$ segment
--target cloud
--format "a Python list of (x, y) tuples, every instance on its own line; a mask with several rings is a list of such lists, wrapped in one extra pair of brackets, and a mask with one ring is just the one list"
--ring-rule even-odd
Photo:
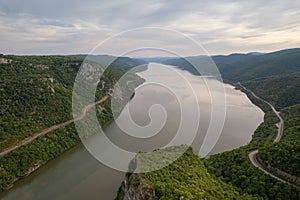
[[(122, 31), (138, 27), (151, 26), (168, 28), (180, 31), (199, 42), (213, 54), (220, 54), (234, 52), (261, 51), (269, 51), (300, 46), (300, 20), (300, 1), (261, 1), (257, 0), (249, 1), (238, 1), (222, 0), (217, 3), (213, 1), (193, 1), (189, 0), (159, 1), (155, 0), (147, 1), (138, 0), (110, 1), (89, 0), (85, 1), (71, 0), (59, 1), (29, 0), (25, 1), (11, 0), (0, 2), (0, 41), (3, 53), (33, 54), (40, 53), (46, 53), (50, 54), (57, 53), (87, 53), (97, 44), (112, 35)], [(132, 38), (127, 44), (136, 43), (139, 39)], [(151, 36), (147, 35), (144, 39), (151, 40)]]

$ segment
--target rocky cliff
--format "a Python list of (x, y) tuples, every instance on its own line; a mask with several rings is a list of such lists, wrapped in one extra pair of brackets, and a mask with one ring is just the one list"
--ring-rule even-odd
[[(192, 149), (188, 148), (186, 152), (181, 157), (171, 164), (162, 168), (162, 169), (140, 174), (127, 173), (127, 174), (119, 189), (116, 199), (119, 200), (135, 200), (164, 199), (242, 199), (257, 199), (257, 198), (246, 194), (231, 185), (225, 183), (211, 175), (207, 171), (204, 165), (203, 160), (193, 153)], [(138, 158), (139, 162), (138, 167), (140, 170), (140, 161), (142, 160), (144, 164), (158, 165), (161, 163), (154, 161), (158, 160), (162, 163), (169, 160), (173, 152), (177, 153), (185, 147), (183, 145), (178, 147), (170, 147), (163, 150), (157, 150), (155, 154), (139, 154)]]
[(118, 194), (116, 200), (139, 200), (150, 199), (154, 198), (155, 194), (155, 190), (154, 187), (144, 183), (140, 174), (130, 174), (128, 173), (122, 183), (119, 189)]

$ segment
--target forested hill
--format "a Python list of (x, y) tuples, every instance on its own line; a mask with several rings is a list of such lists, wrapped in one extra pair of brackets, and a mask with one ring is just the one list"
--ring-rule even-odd
[[(245, 54), (237, 54), (212, 56), (211, 58), (217, 66), (223, 78), (226, 79), (238, 81), (242, 81), (268, 77), (272, 76), (292, 74), (300, 72), (300, 47), (295, 49), (289, 49), (270, 53), (262, 54), (255, 54), (251, 53)], [(146, 59), (146, 61), (157, 62), (177, 66), (183, 69), (188, 70), (193, 73), (198, 74), (194, 68), (187, 60), (195, 61), (199, 63), (207, 61), (207, 56), (192, 56), (194, 57), (180, 58), (158, 58)]]
[[(83, 60), (82, 58), (59, 56), (8, 56), (2, 55), (0, 58), (0, 89), (1, 93), (0, 124), (0, 150), (34, 133), (52, 125), (65, 121), (72, 118), (71, 111), (72, 90), (76, 75)], [(124, 58), (120, 61), (114, 62), (113, 67), (109, 67), (102, 78), (106, 83), (103, 90), (98, 90), (98, 95), (104, 95), (113, 84), (110, 82), (115, 82), (122, 76), (124, 69), (128, 69), (141, 64), (129, 58)]]
[[(239, 81), (248, 88), (255, 92), (258, 96), (268, 101), (278, 109), (283, 117), (284, 121), (284, 127), (282, 140), (275, 144), (271, 141), (274, 139), (277, 132), (275, 125), (278, 119), (270, 111), (266, 110), (265, 121), (256, 131), (251, 142), (248, 146), (218, 155), (213, 156), (207, 161), (210, 171), (225, 180), (232, 183), (237, 186), (242, 188), (249, 193), (257, 193), (267, 199), (299, 199), (300, 194), (299, 189), (280, 183), (276, 183), (266, 175), (256, 171), (251, 171), (254, 169), (251, 165), (248, 158), (248, 153), (254, 148), (258, 148), (258, 158), (260, 163), (267, 169), (277, 176), (292, 182), (295, 185), (299, 185), (300, 176), (299, 172), (300, 164), (300, 128), (299, 124), (300, 90), (300, 49), (291, 49), (260, 55), (241, 55), (219, 56), (213, 57), (224, 79), (229, 80), (233, 83)], [(256, 187), (252, 187), (251, 183), (254, 179), (258, 182)], [(260, 102), (254, 101), (256, 104), (265, 108)], [(251, 95), (248, 96), (253, 100)], [(237, 166), (243, 166), (242, 168)]]
[(279, 109), (300, 103), (300, 48), (295, 49), (289, 49), (261, 55), (241, 54), (234, 54), (227, 56), (215, 56), (213, 59), (218, 67), (222, 75), (223, 79), (233, 82), (239, 81), (249, 88), (255, 91), (260, 96), (272, 103), (275, 107)]
[(215, 62), (218, 68), (224, 79), (227, 79), (239, 81), (251, 80), (255, 79), (264, 78), (272, 76), (276, 76), (292, 74), (300, 72), (300, 48), (295, 49), (291, 49), (285, 50), (264, 54), (259, 55), (253, 54), (234, 54), (227, 56), (213, 56), (212, 58)]
[[(75, 78), (84, 58), (64, 56), (22, 56), (0, 55), (0, 98), (1, 102), (0, 107), (0, 151), (16, 146), (21, 142), (29, 138), (47, 128), (67, 121), (73, 118), (72, 113), (72, 93)], [(24, 177), (49, 160), (54, 158), (80, 142), (73, 123), (71, 124), (50, 132), (45, 135), (38, 138), (27, 144), (16, 149), (0, 158), (0, 190), (11, 186), (12, 183), (21, 177)], [(107, 69), (102, 76), (96, 92), (96, 100), (100, 99), (109, 93), (118, 79), (125, 73), (127, 69), (140, 65), (140, 63), (125, 57), (121, 62), (114, 63), (114, 66)], [(110, 110), (110, 101), (109, 99), (102, 103), (101, 108), (97, 107), (100, 124), (104, 124), (112, 119), (112, 114)], [(143, 80), (131, 73), (131, 79), (136, 80), (135, 84), (140, 84)], [(97, 60), (100, 65), (102, 60)]]
[[(247, 54), (233, 54), (226, 56), (212, 56), (211, 58), (215, 63), (219, 70), (224, 81), (232, 83), (240, 82), (252, 89), (260, 96), (273, 103), (277, 108), (281, 108), (300, 103), (300, 48), (293, 49), (289, 49), (265, 54), (255, 54), (251, 53)], [(153, 59), (150, 61), (176, 66), (182, 69), (190, 71), (191, 73), (199, 75), (199, 72), (186, 60), (190, 60), (200, 64), (208, 62), (208, 58), (204, 56), (193, 56), (195, 57), (179, 58), (163, 58)]]
[[(259, 170), (253, 166), (249, 159), (248, 154), (255, 149), (259, 150), (258, 156), (259, 162), (278, 176), (295, 184), (299, 184), (300, 152), (300, 127), (299, 123), (300, 93), (300, 48), (279, 51), (271, 53), (263, 54), (252, 53), (248, 54), (234, 54), (226, 56), (213, 56), (212, 58), (219, 70), (224, 81), (234, 84), (240, 82), (259, 96), (272, 104), (280, 111), (285, 123), (282, 140), (274, 145), (273, 140), (277, 133), (277, 128), (274, 124), (278, 123), (278, 119), (275, 114), (271, 111), (269, 106), (257, 100), (250, 94), (247, 94), (251, 100), (265, 111), (264, 123), (261, 124), (255, 132), (251, 142), (247, 145), (241, 148), (211, 156), (210, 158), (204, 160), (206, 169), (212, 174), (220, 178), (225, 182), (233, 185), (239, 188), (244, 192), (249, 194), (256, 195), (264, 199), (300, 199), (300, 192), (299, 188), (280, 182)], [(151, 59), (151, 62), (157, 62), (176, 66), (195, 74), (200, 74), (183, 58), (161, 58), (157, 59)], [(207, 57), (200, 56), (196, 57), (189, 57), (188, 59), (201, 64), (207, 61)], [(179, 164), (180, 167), (185, 164)]]
[[(120, 68), (120, 66), (123, 70), (128, 71), (132, 69), (137, 66), (145, 67), (146, 66), (140, 66), (147, 63), (146, 61), (140, 59), (136, 59), (127, 57), (119, 57), (108, 55), (87, 55), (83, 54), (81, 55), (70, 55), (70, 57), (86, 59), (92, 60), (96, 62), (99, 62), (106, 66), (108, 66), (111, 68)], [(137, 68), (140, 69), (139, 67)]]
[(81, 64), (82, 59), (72, 58), (57, 56), (1, 56), (0, 77), (1, 102), (0, 129), (1, 150), (12, 144), (41, 130), (57, 123), (65, 121), (71, 118), (71, 101), (72, 89), (76, 74)]
[[(170, 165), (156, 171), (139, 174), (127, 174), (126, 178), (119, 189), (116, 200), (126, 200), (137, 199), (141, 200), (152, 199), (187, 199), (191, 200), (206, 199), (239, 199), (243, 200), (250, 199), (259, 199), (259, 197), (248, 195), (243, 192), (239, 189), (223, 182), (207, 172), (204, 166), (203, 160), (201, 160), (198, 156), (194, 154), (190, 147), (180, 158)], [(143, 153), (139, 154), (144, 158), (142, 162), (147, 166), (157, 165), (154, 161), (160, 160), (163, 162), (168, 162), (168, 159), (172, 160), (172, 156), (177, 152), (181, 152), (184, 146), (179, 146), (175, 147), (171, 147), (161, 150), (157, 150), (155, 154), (149, 153)]]

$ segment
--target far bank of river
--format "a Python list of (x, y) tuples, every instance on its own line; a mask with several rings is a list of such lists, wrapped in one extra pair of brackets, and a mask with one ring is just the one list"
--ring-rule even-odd
[[(117, 192), (119, 186), (125, 175), (125, 173), (114, 170), (101, 164), (89, 154), (82, 144), (68, 151), (56, 159), (51, 161), (28, 177), (17, 182), (12, 189), (1, 194), (0, 198), (6, 200), (25, 199), (41, 199), (45, 200), (60, 199), (72, 200), (91, 199), (113, 199)], [(184, 94), (180, 85), (180, 80), (170, 76), (168, 72), (163, 70), (163, 66), (158, 64), (150, 64), (148, 70), (139, 73), (139, 75), (147, 81), (137, 89), (135, 95), (129, 103), (131, 114), (136, 123), (142, 125), (147, 125), (149, 122), (148, 108), (155, 103), (160, 103), (164, 104), (171, 118), (167, 120), (166, 126), (159, 133), (160, 137), (153, 137), (150, 144), (142, 143), (140, 138), (135, 140), (130, 137), (124, 136), (123, 132), (114, 121), (105, 128), (106, 135), (116, 144), (121, 147), (128, 149), (138, 149), (145, 150), (154, 148), (153, 144), (157, 147), (162, 146), (169, 141), (177, 127), (180, 114), (172, 95), (168, 94), (166, 90), (156, 85), (147, 85), (147, 83), (162, 79), (167, 79), (177, 92), (183, 96)], [(259, 108), (252, 104), (245, 94), (237, 90), (236, 91), (232, 85), (224, 84), (227, 96), (227, 109), (226, 118), (222, 133), (217, 143), (210, 154), (213, 154), (237, 148), (249, 142), (254, 131), (263, 120), (263, 113)], [(188, 78), (195, 88), (196, 93), (202, 97), (199, 103), (201, 114), (199, 133), (195, 139), (193, 145), (195, 149), (199, 148), (203, 139), (203, 135), (207, 128), (210, 118), (210, 106), (205, 81), (210, 81), (214, 84), (222, 84), (211, 78), (200, 78), (180, 69), (176, 69), (176, 71)], [(118, 119), (120, 123), (128, 121), (128, 116), (125, 114), (121, 114)], [(186, 97), (185, 101), (191, 100)], [(134, 133), (137, 134), (145, 134), (143, 133)]]

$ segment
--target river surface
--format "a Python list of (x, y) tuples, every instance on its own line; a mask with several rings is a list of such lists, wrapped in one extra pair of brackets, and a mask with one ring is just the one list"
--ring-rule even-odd
[[(145, 126), (152, 122), (150, 118), (157, 119), (163, 116), (160, 109), (154, 110), (149, 114), (148, 112), (152, 105), (159, 104), (164, 106), (167, 116), (165, 124), (156, 135), (149, 135), (149, 131), (134, 133), (131, 136), (123, 132), (115, 122), (112, 123), (105, 128), (105, 133), (112, 142), (124, 149), (138, 151), (147, 151), (162, 147), (171, 141), (179, 126), (182, 113), (179, 108), (176, 93), (184, 102), (192, 100), (188, 96), (184, 96), (186, 90), (183, 85), (181, 88), (182, 77), (188, 80), (196, 96), (201, 97), (197, 104), (199, 105), (201, 116), (198, 129), (197, 134), (192, 143), (193, 150), (197, 153), (202, 143), (210, 121), (212, 108), (210, 98), (212, 96), (209, 92), (206, 84), (223, 84), (226, 94), (227, 107), (226, 114), (225, 123), (220, 136), (209, 154), (213, 154), (237, 148), (250, 142), (252, 134), (258, 126), (263, 120), (264, 113), (257, 107), (251, 103), (245, 94), (235, 89), (230, 85), (221, 83), (211, 77), (203, 77), (195, 76), (186, 71), (181, 70), (174, 67), (176, 73), (183, 76), (174, 77), (165, 69), (170, 67), (157, 64), (150, 64), (147, 70), (137, 74), (146, 80), (144, 84), (138, 87), (134, 97), (127, 106), (130, 110), (131, 116), (135, 123), (141, 126)], [(82, 144), (80, 144), (57, 158), (51, 161), (28, 177), (17, 182), (12, 189), (1, 194), (0, 198), (4, 200), (13, 200), (20, 199), (24, 200), (40, 199), (44, 200), (61, 199), (71, 200), (92, 199), (114, 199), (125, 173), (110, 168), (100, 163), (95, 159), (89, 153)], [(129, 117), (127, 112), (123, 111), (117, 119), (118, 124), (124, 126), (127, 130), (131, 130), (130, 126), (126, 127)], [(149, 84), (161, 80), (169, 82), (171, 88), (167, 88), (157, 84)], [(154, 131), (155, 127), (160, 126), (159, 122), (163, 120), (158, 120), (157, 125), (154, 119)], [(185, 108), (192, 113), (193, 108)], [(150, 138), (147, 142), (143, 142), (146, 137)], [(182, 144), (186, 137), (182, 135)], [(133, 138), (132, 136), (140, 136), (140, 138)], [(189, 128), (183, 131), (189, 132)], [(209, 91), (218, 93), (219, 91)], [(192, 117), (189, 121), (193, 121)]]

